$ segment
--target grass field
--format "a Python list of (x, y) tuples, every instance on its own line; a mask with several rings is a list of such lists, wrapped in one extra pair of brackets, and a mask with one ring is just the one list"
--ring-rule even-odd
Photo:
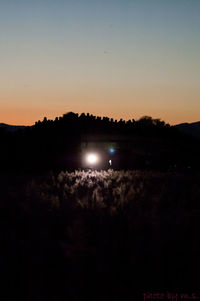
[(11, 175), (6, 177), (2, 175), (2, 231), (3, 235), (2, 248), (2, 271), (6, 285), (16, 286), (15, 292), (7, 288), (8, 294), (19, 294), (22, 300), (141, 300), (143, 292), (155, 290), (191, 291), (199, 289), (200, 249), (200, 184), (200, 173), (168, 173), (137, 171), (109, 171), (82, 171), (51, 173), (42, 176), (16, 177)]

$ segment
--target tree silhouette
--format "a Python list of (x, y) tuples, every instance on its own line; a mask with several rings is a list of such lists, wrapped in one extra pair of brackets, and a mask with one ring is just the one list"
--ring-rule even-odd
[[(65, 169), (72, 169), (80, 167), (81, 144), (84, 136), (91, 135), (98, 138), (98, 136), (105, 137), (104, 142), (109, 144), (111, 140), (118, 143), (119, 148), (120, 168), (144, 168), (167, 169), (179, 162), (179, 166), (184, 169), (187, 165), (199, 167), (199, 160), (198, 153), (200, 149), (199, 144), (196, 140), (185, 136), (176, 129), (163, 121), (159, 119), (154, 119), (149, 116), (144, 116), (137, 120), (132, 119), (127, 121), (120, 119), (119, 121), (111, 119), (107, 117), (94, 116), (88, 113), (83, 113), (79, 115), (73, 112), (67, 112), (60, 117), (56, 117), (54, 121), (44, 117), (42, 121), (37, 121), (34, 125), (12, 133), (0, 127), (0, 137), (1, 141), (0, 158), (1, 168), (38, 170)], [(148, 161), (148, 166), (144, 163)], [(116, 141), (112, 140), (115, 136)]]

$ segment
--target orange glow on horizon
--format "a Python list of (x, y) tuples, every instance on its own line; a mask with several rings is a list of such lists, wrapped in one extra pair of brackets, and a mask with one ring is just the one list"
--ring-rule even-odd
[[(170, 87), (135, 87), (127, 89), (123, 87), (90, 87), (92, 88), (80, 86), (78, 90), (73, 87), (67, 90), (50, 87), (48, 92), (47, 88), (39, 91), (15, 91), (11, 92), (5, 91), (0, 99), (0, 123), (5, 123), (15, 125), (33, 125), (36, 121), (41, 120), (45, 117), (53, 120), (57, 117), (59, 117), (68, 112), (91, 114), (95, 116), (107, 117), (119, 120), (121, 119), (126, 120), (138, 119), (144, 116), (150, 116), (153, 118), (159, 118), (172, 125), (187, 122), (189, 123), (199, 121), (199, 117), (200, 103), (197, 101), (199, 93), (198, 88), (187, 87), (180, 92), (181, 88), (177, 87), (173, 89)], [(190, 104), (187, 103), (190, 98)], [(172, 101), (176, 98), (176, 102)]]
[(164, 111), (162, 116), (153, 112), (147, 112), (135, 114), (131, 116), (130, 112), (126, 114), (121, 112), (116, 112), (112, 114), (110, 111), (106, 112), (100, 112), (94, 111), (92, 112), (88, 110), (82, 111), (77, 111), (72, 109), (68, 109), (64, 111), (47, 110), (45, 111), (38, 109), (31, 110), (29, 109), (16, 108), (14, 109), (7, 109), (1, 110), (0, 115), (0, 123), (4, 123), (12, 125), (23, 125), (30, 126), (35, 124), (35, 122), (39, 120), (42, 121), (45, 116), (48, 119), (53, 120), (57, 117), (61, 117), (64, 114), (68, 112), (72, 112), (80, 114), (83, 113), (87, 114), (88, 113), (96, 116), (112, 118), (118, 120), (122, 119), (127, 121), (133, 119), (137, 120), (143, 116), (150, 116), (153, 118), (159, 118), (172, 125), (187, 122), (189, 123), (199, 121), (198, 119), (195, 120), (193, 114), (191, 114), (189, 119), (187, 114), (187, 119), (183, 120), (183, 116), (175, 116), (171, 115), (171, 119), (169, 116), (165, 116)]

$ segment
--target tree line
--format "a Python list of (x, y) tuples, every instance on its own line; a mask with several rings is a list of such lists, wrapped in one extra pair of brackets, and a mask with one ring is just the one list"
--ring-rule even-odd
[[(127, 121), (120, 119), (119, 121), (111, 118), (105, 117), (94, 116), (88, 113), (79, 115), (73, 112), (69, 112), (60, 117), (56, 117), (55, 120), (48, 120), (45, 116), (42, 121), (38, 121), (32, 126), (23, 128), (13, 132), (9, 132), (4, 128), (0, 128), (0, 139), (1, 143), (0, 156), (1, 170), (13, 169), (17, 170), (34, 170), (38, 171), (68, 169), (80, 168), (81, 144), (83, 135), (91, 134), (95, 136), (101, 134), (121, 136), (134, 137), (135, 141), (130, 143), (130, 149), (135, 151), (130, 153), (128, 149), (120, 154), (123, 159), (121, 168), (144, 168), (146, 167), (159, 169), (159, 166), (165, 166), (169, 168), (170, 164), (176, 164), (177, 160), (181, 161), (179, 155), (184, 162), (185, 157), (196, 160), (196, 154), (199, 150), (199, 144), (194, 140), (187, 138), (182, 134), (174, 127), (159, 119), (154, 119), (148, 116), (144, 116), (137, 120), (132, 119)], [(166, 155), (171, 158), (166, 165)], [(150, 165), (146, 164), (147, 159), (151, 161)], [(185, 165), (189, 165), (190, 162), (186, 160)], [(154, 159), (148, 158), (153, 156)]]

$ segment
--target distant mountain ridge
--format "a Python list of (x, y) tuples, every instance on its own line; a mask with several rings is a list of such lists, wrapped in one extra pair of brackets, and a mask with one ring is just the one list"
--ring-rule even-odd
[(27, 126), (19, 125), (11, 125), (3, 123), (0, 123), (0, 128), (2, 128), (9, 132), (15, 132), (19, 130), (19, 129), (23, 129), (27, 128)]
[(187, 135), (192, 136), (196, 138), (200, 139), (200, 121), (196, 122), (190, 123), (182, 123), (174, 126), (182, 132)]

